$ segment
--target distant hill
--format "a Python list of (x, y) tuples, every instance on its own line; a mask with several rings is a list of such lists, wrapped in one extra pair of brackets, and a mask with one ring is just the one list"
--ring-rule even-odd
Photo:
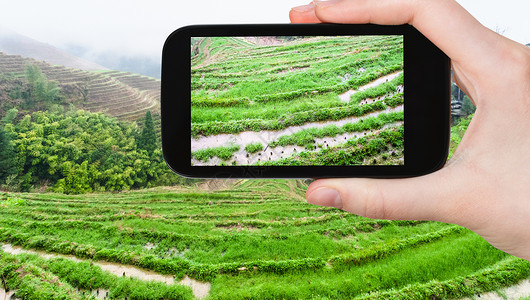
[(97, 70), (108, 70), (108, 68), (92, 62), (90, 62), (70, 54), (48, 44), (40, 42), (5, 28), (0, 28), (0, 51), (12, 55), (20, 55), (24, 57), (28, 57), (47, 62), (52, 65), (60, 65), (73, 68), (90, 71)]
[(150, 77), (159, 78), (161, 77), (161, 58), (138, 54), (138, 55), (109, 51), (95, 52), (91, 49), (84, 46), (76, 45), (70, 45), (63, 49), (66, 51), (74, 55), (99, 64), (113, 70), (120, 70), (145, 75)]
[(10, 55), (0, 52), (0, 74), (13, 75), (17, 78), (23, 77), (26, 65), (38, 65), (49, 80), (57, 81), (61, 89), (71, 98), (77, 98), (69, 103), (76, 102), (76, 107), (95, 112), (102, 112), (123, 119), (134, 121), (144, 116), (146, 111), (151, 110), (154, 114), (159, 114), (160, 92), (160, 80), (146, 76), (125, 72), (107, 70), (99, 71), (89, 71), (54, 65), (41, 61), (16, 55)]

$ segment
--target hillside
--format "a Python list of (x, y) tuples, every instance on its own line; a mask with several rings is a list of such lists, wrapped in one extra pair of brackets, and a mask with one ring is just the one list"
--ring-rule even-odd
[(57, 194), (0, 194), (0, 240), (3, 244), (0, 253), (0, 270), (5, 278), (19, 278), (7, 281), (7, 287), (17, 295), (23, 290), (28, 299), (39, 299), (48, 293), (64, 293), (64, 299), (78, 299), (91, 293), (95, 296), (123, 299), (189, 299), (193, 297), (213, 299), (439, 299), (464, 297), (498, 289), (515, 283), (530, 275), (530, 263), (509, 256), (491, 246), (478, 235), (455, 225), (432, 222), (370, 220), (335, 209), (308, 205), (304, 199), (305, 185), (302, 181), (272, 180), (233, 180), (209, 186), (161, 188), (121, 193), (105, 193), (76, 196)]
[(158, 114), (160, 98), (160, 81), (156, 79), (126, 72), (110, 71), (88, 71), (49, 64), (45, 62), (16, 55), (10, 55), (0, 52), (0, 74), (11, 75), (18, 77), (23, 77), (26, 65), (38, 65), (49, 80), (58, 82), (60, 88), (74, 98), (69, 100), (76, 103), (77, 108), (85, 109), (94, 112), (102, 112), (120, 119), (131, 120), (136, 120), (144, 115), (146, 111), (150, 110), (154, 113)]
[(2, 52), (13, 55), (20, 55), (24, 57), (29, 57), (55, 65), (62, 65), (67, 67), (91, 71), (96, 70), (106, 70), (107, 68), (92, 62), (77, 57), (48, 44), (43, 43), (10, 30), (9, 29), (0, 27), (0, 52)]
[(360, 37), (265, 37), (253, 38), (211, 37), (195, 40), (191, 50), (191, 135), (192, 164), (196, 166), (213, 165), (398, 165), (404, 164), (403, 145), (404, 94), (403, 83), (403, 41), (402, 37), (364, 36)]

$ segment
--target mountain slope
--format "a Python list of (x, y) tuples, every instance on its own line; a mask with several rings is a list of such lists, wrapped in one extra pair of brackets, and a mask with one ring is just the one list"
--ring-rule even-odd
[(24, 76), (26, 65), (38, 65), (49, 80), (57, 81), (63, 91), (67, 91), (70, 95), (75, 94), (81, 104), (77, 107), (94, 112), (103, 112), (121, 119), (135, 120), (144, 115), (147, 110), (158, 113), (160, 94), (160, 81), (156, 79), (131, 73), (114, 71), (88, 71), (60, 66), (56, 66), (37, 60), (16, 55), (8, 55), (0, 52), (0, 73), (9, 74), (19, 77)]
[(45, 61), (53, 65), (60, 65), (89, 71), (96, 70), (107, 70), (107, 68), (92, 62), (87, 61), (58, 49), (48, 44), (40, 42), (5, 28), (0, 28), (0, 51), (12, 55), (19, 55)]

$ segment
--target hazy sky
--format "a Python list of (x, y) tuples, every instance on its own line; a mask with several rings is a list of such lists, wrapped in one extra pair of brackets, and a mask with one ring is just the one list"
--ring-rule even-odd
[[(293, 6), (305, 4), (308, 0), (270, 0), (266, 1), (248, 0), (175, 0), (171, 1), (151, 0), (147, 1), (125, 0), (2, 0), (0, 12), (0, 26), (6, 27), (37, 40), (61, 47), (70, 44), (86, 46), (98, 51), (120, 51), (126, 54), (135, 54), (159, 56), (164, 40), (173, 30), (185, 25), (196, 24), (229, 23), (288, 23), (288, 10)], [(505, 35), (521, 43), (530, 43), (530, 0), (460, 0), (459, 2), (485, 25), (493, 29), (503, 29)]]

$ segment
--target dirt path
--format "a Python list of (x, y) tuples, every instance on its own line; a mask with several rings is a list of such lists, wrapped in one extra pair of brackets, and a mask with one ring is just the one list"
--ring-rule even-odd
[(383, 111), (378, 111), (359, 117), (351, 117), (335, 121), (313, 122), (298, 126), (292, 126), (282, 130), (274, 131), (262, 131), (258, 132), (252, 131), (248, 131), (237, 134), (220, 134), (211, 136), (201, 137), (191, 140), (191, 151), (196, 151), (201, 149), (225, 146), (232, 144), (240, 145), (242, 150), (247, 144), (260, 142), (266, 147), (271, 142), (277, 140), (280, 136), (293, 134), (302, 130), (310, 128), (320, 128), (331, 125), (342, 126), (348, 123), (353, 123), (371, 117), (375, 117), (381, 113), (398, 112), (403, 110), (404, 106), (401, 105), (394, 108), (388, 108)]
[[(168, 275), (164, 275), (148, 270), (132, 266), (100, 261), (95, 261), (94, 264), (99, 266), (103, 270), (108, 272), (116, 276), (134, 277), (141, 280), (148, 281), (157, 281), (165, 283), (169, 285), (177, 283), (191, 287), (195, 297), (201, 299), (206, 297), (209, 293), (211, 286), (210, 282), (201, 282), (190, 278), (186, 275), (180, 282), (175, 282), (174, 276)], [(8, 244), (2, 244), (2, 249), (4, 252), (16, 255), (21, 253), (34, 254), (46, 259), (61, 257), (77, 262), (85, 261), (73, 256), (67, 255), (53, 254), (42, 251), (30, 250)], [(100, 292), (103, 296), (106, 290), (101, 290), (97, 292), (98, 296)], [(92, 291), (93, 295), (96, 291)]]
[(351, 98), (352, 95), (358, 92), (363, 91), (369, 88), (375, 87), (379, 85), (389, 81), (392, 80), (400, 75), (404, 71), (398, 71), (382, 77), (381, 77), (365, 85), (360, 87), (356, 90), (350, 90), (344, 93), (339, 95), (339, 99), (343, 102), (349, 102)]

